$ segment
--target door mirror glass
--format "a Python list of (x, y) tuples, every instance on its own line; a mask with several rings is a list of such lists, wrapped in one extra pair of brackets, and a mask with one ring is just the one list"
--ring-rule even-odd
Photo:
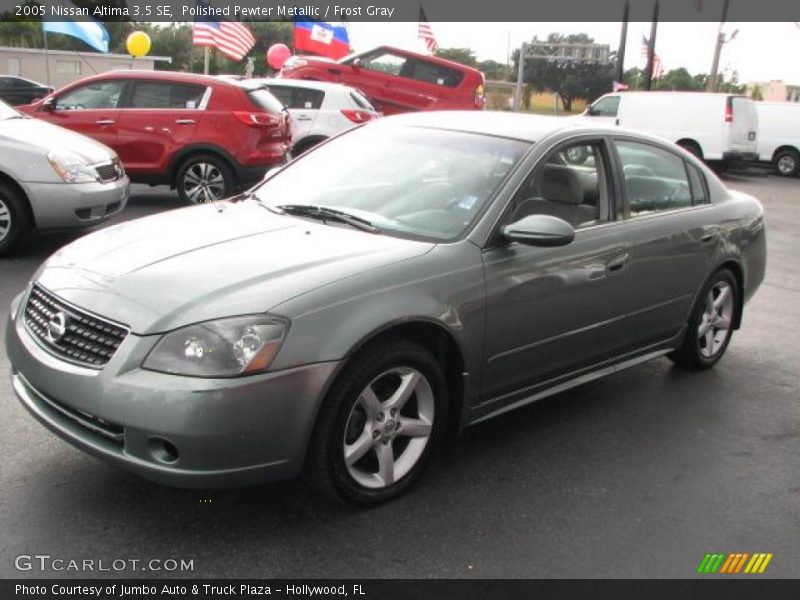
[(573, 241), (575, 236), (575, 229), (564, 220), (557, 217), (546, 215), (530, 215), (504, 227), (502, 231), (504, 237), (510, 241), (533, 246), (550, 247), (567, 245)]

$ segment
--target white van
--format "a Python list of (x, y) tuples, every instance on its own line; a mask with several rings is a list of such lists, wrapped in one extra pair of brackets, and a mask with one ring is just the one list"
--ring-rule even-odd
[(758, 118), (754, 101), (744, 96), (695, 92), (624, 92), (604, 95), (589, 106), (580, 118), (591, 119), (651, 133), (676, 143), (706, 161), (717, 163), (724, 167), (735, 162), (758, 160), (757, 147)]
[(800, 174), (800, 104), (788, 102), (760, 102), (755, 102), (759, 121), (758, 151), (760, 160), (771, 162), (779, 175), (790, 176)]

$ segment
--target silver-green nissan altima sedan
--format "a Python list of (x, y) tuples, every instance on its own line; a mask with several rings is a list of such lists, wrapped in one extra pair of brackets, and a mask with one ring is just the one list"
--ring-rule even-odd
[(159, 482), (181, 486), (229, 486), (303, 474), (315, 488), (332, 497), (363, 506), (384, 501), (407, 489), (421, 472), (445, 430), (462, 428), (595, 378), (663, 355), (694, 370), (711, 367), (722, 357), (765, 271), (765, 234), (761, 205), (752, 197), (728, 190), (698, 159), (669, 142), (616, 128), (594, 128), (555, 118), (484, 112), (442, 112), (390, 117), (347, 132), (270, 174), (263, 183), (240, 197), (140, 219), (92, 233), (52, 255), (12, 304), (6, 340), (15, 392), (34, 417), (73, 445)]

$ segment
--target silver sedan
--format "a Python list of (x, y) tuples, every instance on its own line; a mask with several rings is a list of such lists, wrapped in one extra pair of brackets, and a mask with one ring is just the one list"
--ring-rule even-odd
[(0, 254), (19, 242), (33, 229), (40, 230), (87, 227), (101, 222), (124, 209), (129, 193), (129, 181), (116, 154), (107, 147), (83, 135), (26, 116), (0, 101)]
[(301, 474), (325, 495), (362, 506), (386, 501), (415, 482), (446, 429), (457, 430), (617, 370), (664, 356), (689, 369), (707, 369), (722, 357), (764, 275), (766, 253), (762, 206), (754, 198), (728, 190), (701, 162), (673, 144), (623, 130), (581, 127), (557, 118), (474, 112), (404, 115), (368, 124), (323, 144), (269, 176), (265, 182), (240, 197), (122, 224), (84, 237), (51, 256), (12, 304), (6, 339), (14, 389), (33, 416), (75, 446), (152, 479), (179, 486), (230, 486)]

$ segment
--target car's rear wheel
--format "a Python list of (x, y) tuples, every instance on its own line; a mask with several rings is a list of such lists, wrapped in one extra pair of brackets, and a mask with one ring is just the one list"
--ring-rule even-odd
[(736, 278), (728, 269), (720, 269), (706, 285), (693, 311), (684, 340), (680, 348), (670, 354), (669, 358), (682, 367), (697, 369), (708, 369), (718, 362), (726, 351), (734, 329), (734, 323), (741, 300), (739, 287)]
[(329, 497), (352, 504), (366, 506), (386, 501), (405, 491), (421, 473), (437, 440), (441, 436), (447, 404), (447, 393), (445, 379), (438, 361), (428, 350), (414, 343), (403, 340), (394, 340), (367, 348), (356, 356), (334, 383), (321, 409), (313, 435), (306, 462), (305, 475), (310, 485)]
[(234, 173), (225, 161), (218, 157), (210, 154), (190, 156), (181, 165), (176, 175), (176, 188), (181, 199), (185, 202), (191, 204), (199, 204), (219, 200), (231, 196), (235, 192), (237, 184)]
[(800, 154), (795, 150), (788, 148), (779, 151), (774, 155), (773, 163), (776, 173), (782, 176), (789, 177), (796, 175), (800, 172)]
[(29, 232), (31, 225), (25, 202), (17, 190), (5, 183), (0, 182), (0, 253), (4, 252), (10, 248)]

